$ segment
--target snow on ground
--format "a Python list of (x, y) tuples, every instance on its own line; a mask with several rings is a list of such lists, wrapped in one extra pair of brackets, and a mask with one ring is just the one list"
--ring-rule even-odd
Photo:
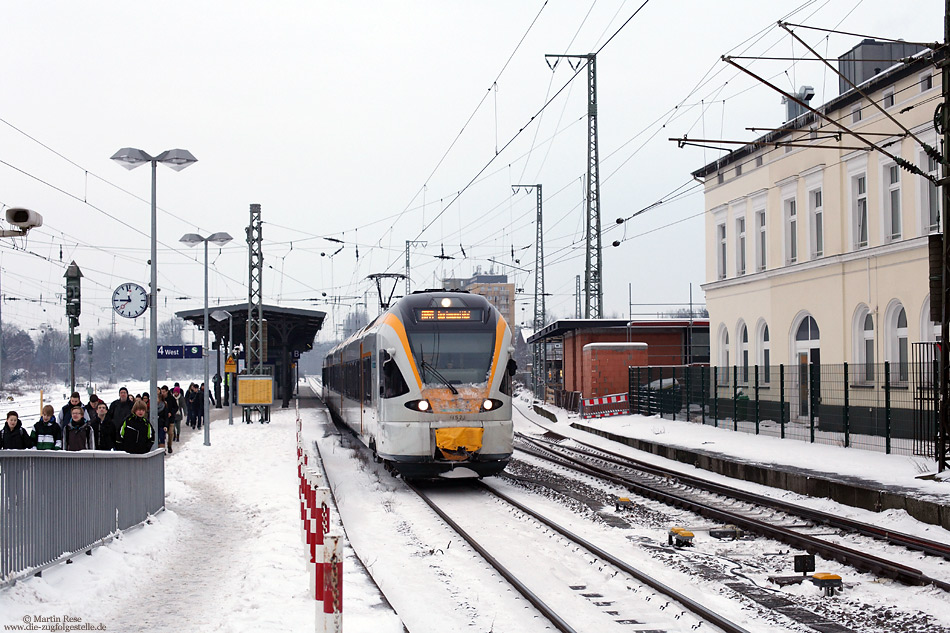
[[(546, 404), (544, 409), (557, 415), (558, 423), (552, 423), (539, 416), (534, 418), (564, 435), (593, 443), (595, 436), (569, 427), (571, 423), (576, 422), (620, 435), (671, 446), (693, 449), (730, 456), (739, 460), (757, 464), (774, 464), (862, 479), (884, 486), (893, 486), (913, 490), (923, 496), (929, 496), (943, 503), (950, 503), (950, 483), (916, 478), (922, 474), (935, 472), (937, 464), (931, 459), (919, 456), (889, 455), (871, 451), (761, 435), (757, 436), (693, 422), (667, 420), (658, 416), (624, 415), (598, 419), (582, 420), (576, 415)], [(525, 393), (517, 405), (526, 410), (532, 400)], [(617, 444), (604, 439), (607, 445), (616, 448)]]
[(328, 412), (324, 409), (301, 410), (305, 438), (317, 443), (349, 540), (411, 633), (444, 633), (448, 631), (538, 632), (547, 630), (544, 619), (448, 527), (407, 487), (372, 461), (367, 450), (347, 436), (341, 437), (328, 421)]
[[(226, 409), (214, 411), (210, 448), (203, 446), (203, 433), (183, 427), (183, 440), (166, 460), (166, 510), (153, 518), (151, 524), (121, 533), (118, 539), (67, 565), (63, 564), (0, 591), (0, 626), (22, 623), (26, 616), (78, 617), (83, 623), (102, 624), (110, 631), (130, 632), (195, 631), (248, 633), (254, 631), (314, 631), (316, 602), (310, 598), (305, 546), (301, 542), (295, 458), (295, 411), (275, 409), (271, 425), (228, 425)], [(400, 631), (374, 626), (381, 610), (375, 588), (365, 580), (349, 551), (345, 560), (344, 619), (348, 631)]]
[(935, 470), (934, 460), (898, 455), (887, 455), (873, 451), (810, 443), (797, 440), (751, 435), (692, 422), (666, 420), (657, 416), (625, 415), (602, 419), (582, 420), (577, 415), (549, 405), (543, 407), (558, 417), (556, 424), (530, 410), (530, 394), (523, 393), (515, 407), (525, 415), (515, 414), (515, 430), (535, 434), (542, 430), (537, 425), (526, 423), (525, 417), (558, 433), (585, 443), (722, 484), (778, 498), (815, 509), (941, 542), (950, 542), (950, 531), (915, 519), (902, 510), (893, 509), (877, 513), (841, 504), (826, 498), (809, 497), (697, 469), (693, 466), (647, 453), (571, 427), (571, 423), (576, 422), (613, 433), (665, 445), (718, 453), (741, 461), (812, 470), (819, 473), (863, 479), (868, 487), (896, 487), (921, 498), (927, 498), (944, 505), (950, 505), (950, 481), (917, 480), (922, 471)]

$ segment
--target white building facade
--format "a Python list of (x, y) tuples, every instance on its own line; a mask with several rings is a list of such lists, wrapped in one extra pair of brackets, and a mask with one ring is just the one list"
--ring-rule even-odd
[[(929, 180), (900, 167), (889, 158), (819, 118), (809, 113), (693, 173), (705, 183), (706, 297), (710, 320), (711, 364), (721, 366), (791, 365), (850, 363), (853, 372), (874, 372), (873, 365), (888, 361), (900, 380), (906, 381), (912, 343), (935, 340), (939, 332), (930, 318), (928, 236), (940, 231), (940, 192)], [(934, 109), (941, 97), (940, 76), (932, 58), (922, 56), (909, 63), (886, 69), (860, 88), (901, 124), (897, 124), (853, 89), (820, 107), (825, 114), (929, 174), (938, 175), (938, 163), (926, 154), (923, 144), (939, 146), (933, 123)]]

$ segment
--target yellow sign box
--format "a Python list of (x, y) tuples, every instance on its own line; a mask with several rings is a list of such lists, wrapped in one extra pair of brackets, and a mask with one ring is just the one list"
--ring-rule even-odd
[(227, 357), (225, 364), (225, 373), (237, 373), (237, 365), (236, 360), (232, 357)]
[(272, 405), (273, 401), (273, 376), (242, 375), (237, 376), (237, 394), (238, 405)]

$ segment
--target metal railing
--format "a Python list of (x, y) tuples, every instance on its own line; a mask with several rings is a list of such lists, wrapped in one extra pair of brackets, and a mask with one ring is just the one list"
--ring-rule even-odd
[(658, 366), (629, 368), (629, 412), (697, 422), (743, 432), (900, 454), (933, 456), (937, 426), (934, 368), (929, 362), (920, 366), (894, 363), (850, 365), (846, 363), (833, 365), (758, 366), (740, 367)]
[(160, 449), (144, 455), (133, 455), (122, 452), (90, 451), (67, 452), (63, 451), (0, 450), (0, 588), (102, 543), (117, 532), (139, 524), (164, 507), (164, 451)]

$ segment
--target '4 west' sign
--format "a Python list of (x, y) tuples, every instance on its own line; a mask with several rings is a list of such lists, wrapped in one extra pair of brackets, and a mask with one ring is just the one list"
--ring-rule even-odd
[(176, 346), (162, 345), (157, 347), (157, 359), (180, 359), (184, 358), (184, 348), (180, 345)]

